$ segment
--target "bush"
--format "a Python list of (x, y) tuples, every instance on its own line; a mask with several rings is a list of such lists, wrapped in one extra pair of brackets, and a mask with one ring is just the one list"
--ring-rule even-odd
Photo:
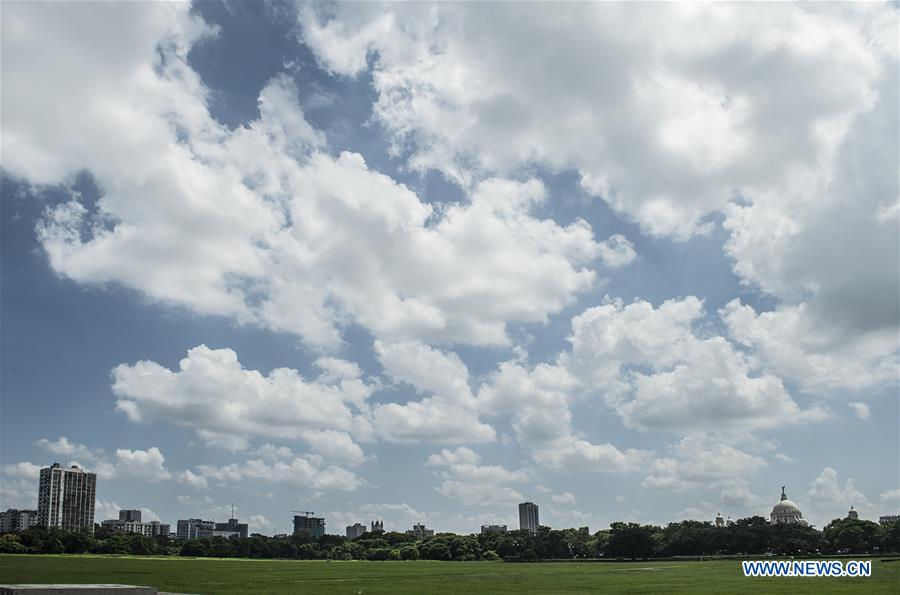
[(481, 556), (481, 559), (487, 561), (496, 561), (500, 559), (500, 557), (495, 551), (491, 550), (484, 551)]

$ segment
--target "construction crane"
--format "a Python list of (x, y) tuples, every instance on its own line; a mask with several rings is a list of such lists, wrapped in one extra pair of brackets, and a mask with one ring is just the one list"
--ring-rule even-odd
[(290, 510), (290, 512), (303, 513), (306, 517), (310, 517), (308, 516), (312, 515), (316, 513), (313, 511), (304, 511), (294, 510)]

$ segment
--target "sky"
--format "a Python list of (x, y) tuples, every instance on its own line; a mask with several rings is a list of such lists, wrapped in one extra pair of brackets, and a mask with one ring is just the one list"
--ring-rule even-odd
[(0, 352), (0, 507), (36, 507), (39, 468), (57, 461), (97, 472), (97, 521), (134, 507), (173, 525), (179, 518), (227, 519), (231, 510), (260, 534), (288, 532), (295, 509), (324, 516), (329, 534), (379, 517), (387, 530), (406, 530), (419, 521), (439, 531), (477, 532), (482, 523), (518, 527), (517, 503), (537, 502), (542, 525), (599, 529), (621, 520), (648, 523), (767, 516), (784, 487), (811, 524), (820, 527), (854, 507), (866, 519), (900, 512), (900, 250), (898, 10), (893, 4), (344, 3), (4, 3), (0, 7), (2, 30)]

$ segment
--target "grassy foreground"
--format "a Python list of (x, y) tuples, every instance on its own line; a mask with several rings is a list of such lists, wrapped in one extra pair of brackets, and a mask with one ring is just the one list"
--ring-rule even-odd
[(574, 593), (583, 592), (674, 593), (842, 593), (847, 592), (900, 593), (900, 561), (886, 562), (874, 559), (872, 578), (744, 578), (737, 560), (612, 563), (514, 563), (492, 562), (351, 562), (209, 559), (52, 555), (0, 555), (0, 583), (94, 582), (151, 585), (161, 590), (188, 593), (465, 593)]

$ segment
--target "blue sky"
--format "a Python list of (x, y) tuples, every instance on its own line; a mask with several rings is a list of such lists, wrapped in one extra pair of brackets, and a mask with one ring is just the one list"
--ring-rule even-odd
[(898, 373), (898, 214), (897, 11), (890, 5), (677, 6), (617, 5), (282, 4), (209, 2), (197, 4), (7, 4), (3, 6), (2, 217), (0, 506), (35, 507), (38, 468), (54, 461), (78, 463), (98, 473), (98, 519), (112, 518), (117, 508), (144, 508), (168, 523), (191, 515), (224, 519), (231, 505), (261, 533), (288, 531), (292, 508), (323, 513), (330, 533), (376, 517), (400, 531), (419, 521), (439, 530), (476, 531), (481, 523), (515, 524), (518, 501), (536, 501), (545, 525), (601, 528), (616, 520), (654, 522), (769, 513), (782, 486), (818, 527), (854, 506), (867, 519), (900, 508)]

